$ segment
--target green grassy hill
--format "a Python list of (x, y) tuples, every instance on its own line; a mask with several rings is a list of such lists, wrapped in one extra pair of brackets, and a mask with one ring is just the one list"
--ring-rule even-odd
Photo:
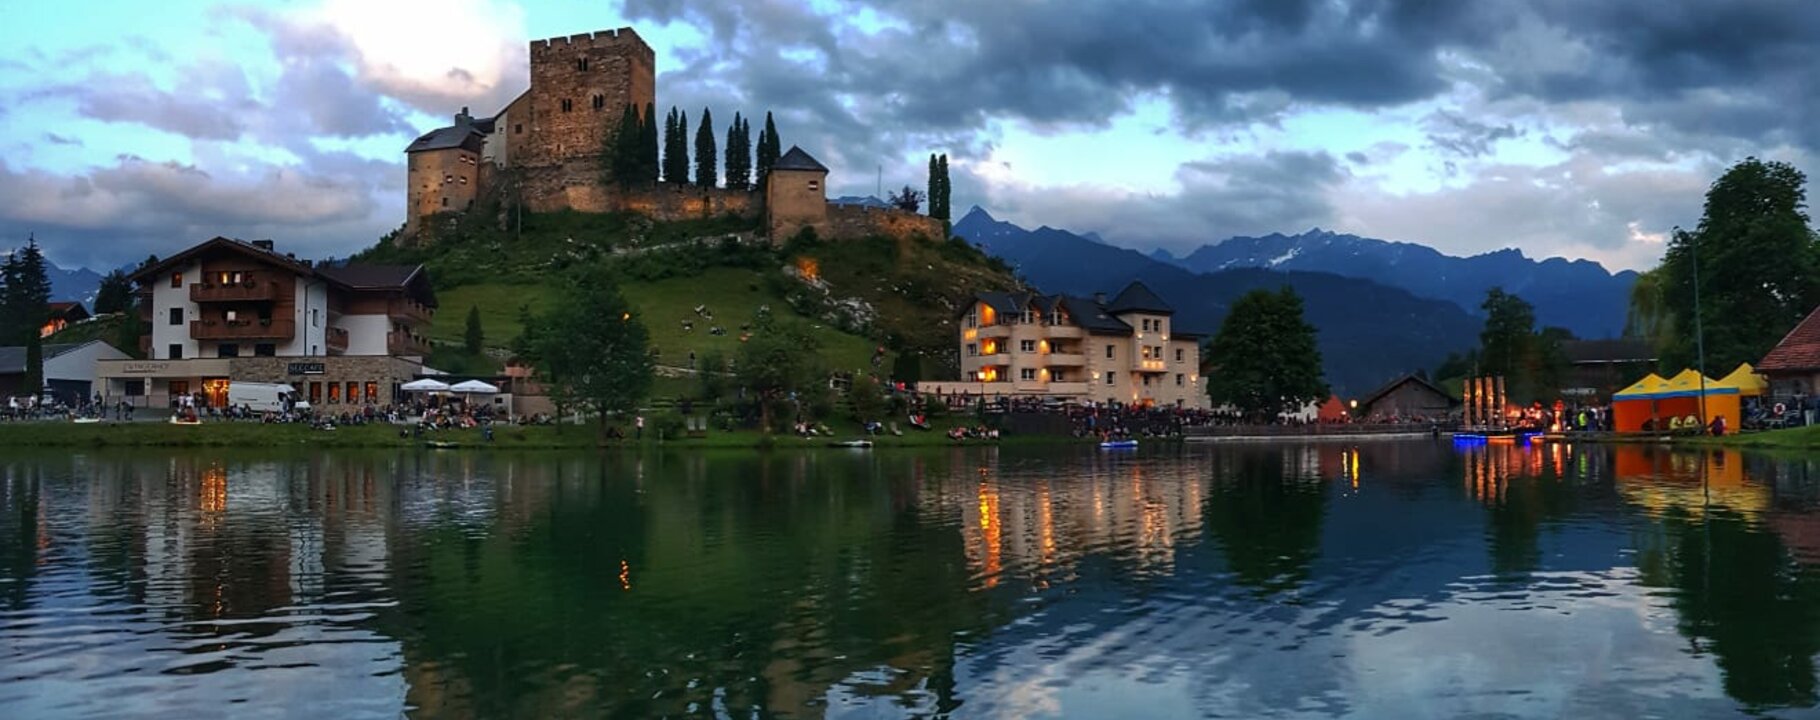
[[(116, 313), (97, 317), (69, 326), (45, 339), (44, 344), (80, 344), (99, 339), (118, 346), (121, 325), (124, 321), (124, 316)], [(130, 347), (119, 348), (131, 354), (137, 352), (137, 342)]]
[[(879, 238), (835, 242), (801, 238), (778, 249), (763, 240), (752, 222), (728, 218), (664, 224), (629, 214), (594, 215), (570, 212), (524, 215), (522, 225), (504, 229), (480, 221), (484, 211), (439, 227), (440, 237), (420, 247), (401, 246), (389, 237), (353, 259), (377, 263), (423, 262), (428, 267), (441, 305), (429, 334), (438, 350), (431, 361), (473, 372), (494, 366), (521, 329), (521, 306), (537, 313), (558, 296), (563, 280), (577, 270), (605, 266), (621, 278), (621, 289), (646, 322), (660, 365), (684, 366), (690, 352), (734, 354), (741, 331), (761, 306), (803, 318), (819, 337), (825, 363), (833, 370), (867, 369), (875, 347), (922, 356), (923, 374), (933, 377), (956, 362), (954, 314), (974, 291), (1017, 288), (1018, 283), (1007, 267), (961, 241), (924, 240), (900, 242)], [(489, 353), (483, 358), (459, 352), (469, 308), (478, 308)], [(683, 392), (687, 382), (659, 382), (658, 393)], [(818, 282), (805, 282), (794, 268), (817, 268)], [(712, 321), (694, 312), (705, 305)], [(726, 330), (724, 335), (709, 334), (716, 324)]]

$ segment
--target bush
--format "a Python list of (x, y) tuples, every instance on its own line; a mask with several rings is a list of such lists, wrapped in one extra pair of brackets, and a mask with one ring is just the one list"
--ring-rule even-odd
[(647, 421), (647, 428), (656, 434), (659, 439), (671, 440), (683, 437), (686, 429), (686, 423), (684, 419), (678, 412), (668, 411), (656, 415)]

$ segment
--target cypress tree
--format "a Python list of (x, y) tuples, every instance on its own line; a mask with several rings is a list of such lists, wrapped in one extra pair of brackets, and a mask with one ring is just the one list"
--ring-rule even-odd
[(622, 187), (629, 187), (637, 184), (642, 175), (640, 171), (641, 139), (642, 131), (635, 107), (628, 103), (624, 108), (610, 143), (609, 163), (611, 180)]
[(718, 156), (716, 139), (710, 111), (705, 107), (695, 138), (696, 185), (703, 187), (715, 187), (718, 183)]
[(736, 112), (735, 119), (729, 129), (725, 151), (725, 161), (727, 185), (729, 189), (745, 190), (750, 188), (751, 162), (751, 151), (748, 126), (740, 114)]
[(940, 186), (939, 198), (932, 197), (932, 202), (939, 202), (939, 213), (937, 217), (945, 222), (951, 220), (952, 205), (951, 200), (951, 178), (949, 173), (948, 156), (944, 153), (939, 156), (937, 163)]
[(659, 156), (659, 133), (653, 104), (648, 103), (644, 108), (640, 126), (639, 171), (641, 179), (647, 184), (653, 184), (658, 181), (660, 175)]
[(663, 180), (672, 183), (687, 183), (689, 179), (689, 162), (686, 136), (687, 128), (686, 114), (673, 108), (670, 115), (670, 121), (667, 126), (664, 141), (665, 154), (663, 160)]
[(939, 218), (940, 177), (936, 154), (932, 153), (929, 158), (928, 165), (927, 195), (929, 202), (929, 216), (933, 218)]
[(765, 123), (757, 151), (757, 178), (762, 182), (781, 155), (781, 140), (779, 136), (771, 113), (767, 111)]

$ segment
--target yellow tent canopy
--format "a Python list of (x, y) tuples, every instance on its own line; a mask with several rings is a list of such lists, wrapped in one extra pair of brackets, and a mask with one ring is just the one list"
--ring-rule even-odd
[(1763, 376), (1756, 374), (1752, 365), (1748, 363), (1742, 363), (1739, 367), (1719, 381), (1722, 384), (1728, 385), (1739, 388), (1740, 394), (1746, 396), (1760, 396), (1768, 392), (1768, 382)]
[(1656, 394), (1684, 394), (1699, 395), (1704, 387), (1706, 394), (1734, 394), (1740, 391), (1738, 387), (1708, 378), (1703, 378), (1699, 372), (1689, 368), (1667, 380), (1664, 386)]
[(1632, 396), (1646, 396), (1660, 392), (1667, 384), (1667, 380), (1654, 373), (1650, 373), (1632, 385), (1615, 394), (1613, 398), (1622, 398)]

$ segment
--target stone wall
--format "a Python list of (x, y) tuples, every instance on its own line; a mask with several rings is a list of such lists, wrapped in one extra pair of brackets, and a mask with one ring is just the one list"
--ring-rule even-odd
[(945, 239), (942, 222), (937, 219), (914, 213), (893, 209), (844, 205), (828, 205), (826, 229), (818, 228), (823, 238), (834, 239), (852, 239), (876, 235), (888, 237), (902, 241), (920, 236), (928, 240), (938, 241)]
[(598, 154), (616, 127), (626, 104), (633, 104), (641, 111), (655, 100), (655, 53), (630, 27), (616, 30), (534, 41), (529, 44), (530, 74), (527, 135), (523, 148), (511, 147), (512, 160), (535, 168)]
[(729, 214), (747, 218), (757, 218), (763, 207), (758, 192), (723, 188), (705, 188), (684, 184), (660, 183), (651, 188), (627, 190), (603, 181), (600, 161), (596, 158), (585, 158), (560, 165), (522, 169), (526, 207), (533, 212), (553, 212), (567, 210), (590, 213), (629, 211), (667, 222), (716, 217)]
[(407, 156), (407, 232), (414, 232), (420, 218), (440, 212), (459, 212), (465, 210), (473, 201), (481, 184), (481, 164), (479, 155), (459, 148), (445, 149), (412, 153)]
[(705, 188), (697, 186), (671, 183), (659, 183), (653, 188), (626, 193), (621, 204), (621, 209), (641, 214), (657, 220), (669, 222), (731, 215), (750, 219), (757, 218), (762, 208), (762, 200), (757, 192), (724, 188)]

